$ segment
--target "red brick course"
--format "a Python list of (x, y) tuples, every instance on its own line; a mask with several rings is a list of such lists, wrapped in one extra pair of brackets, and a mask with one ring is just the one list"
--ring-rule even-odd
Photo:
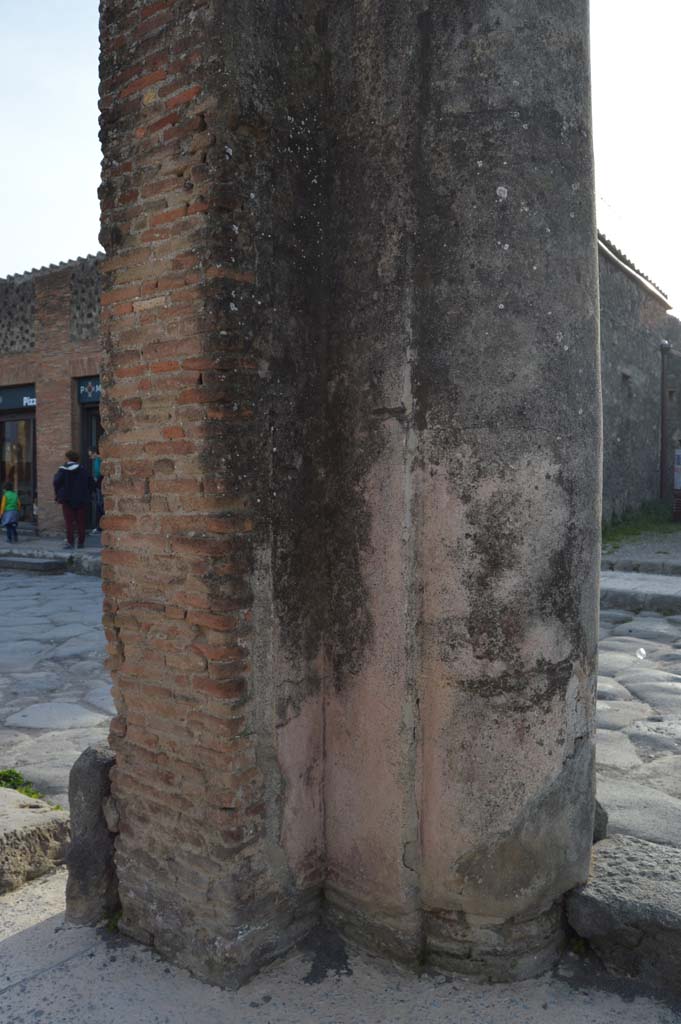
[[(319, 898), (320, 866), (298, 879), (292, 876), (278, 847), (280, 777), (276, 765), (274, 721), (263, 733), (262, 717), (278, 716), (270, 680), (255, 674), (252, 619), (256, 549), (266, 527), (260, 513), (267, 504), (267, 456), (260, 439), (268, 436), (255, 412), (262, 364), (252, 356), (252, 338), (238, 309), (253, 305), (256, 209), (248, 195), (257, 164), (253, 143), (257, 132), (244, 117), (242, 162), (231, 161), (230, 96), (222, 71), (221, 3), (190, 0), (151, 4), (105, 0), (102, 5), (101, 119), (104, 160), (102, 192), (103, 290), (105, 460), (108, 480), (102, 570), (111, 668), (118, 712), (110, 733), (117, 757), (113, 788), (122, 816), (116, 857), (123, 908), (122, 928), (200, 973), (220, 981), (247, 973), (265, 950), (285, 949), (310, 923), (310, 897)], [(254, 946), (242, 937), (250, 928), (261, 930)], [(264, 474), (254, 485), (244, 478), (256, 472), (260, 460)]]

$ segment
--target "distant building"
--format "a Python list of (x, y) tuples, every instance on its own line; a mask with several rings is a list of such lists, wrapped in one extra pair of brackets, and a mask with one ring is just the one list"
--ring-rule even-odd
[(603, 409), (603, 518), (606, 522), (660, 499), (672, 504), (674, 449), (681, 446), (681, 322), (669, 314), (670, 304), (665, 294), (636, 268), (633, 263), (604, 236), (599, 236), (600, 329)]
[[(52, 499), (52, 477), (67, 448), (75, 447), (85, 459), (88, 447), (98, 443), (101, 432), (99, 410), (101, 345), (98, 266), (101, 256), (90, 256), (0, 280), (0, 480), (12, 479), (22, 498), (24, 522), (34, 522), (33, 507), (37, 497), (37, 524), (43, 533), (61, 532), (62, 518)], [(669, 314), (670, 304), (665, 294), (604, 236), (598, 235), (604, 447), (603, 474), (603, 519), (607, 521), (659, 499), (672, 502), (674, 450), (681, 447), (681, 322)]]
[(23, 523), (36, 522), (42, 532), (55, 533), (62, 529), (62, 513), (53, 500), (52, 479), (68, 448), (75, 448), (86, 459), (88, 446), (97, 445), (101, 431), (99, 412), (101, 351), (98, 264), (100, 257), (92, 256), (0, 279), (0, 482), (10, 479), (21, 496)]

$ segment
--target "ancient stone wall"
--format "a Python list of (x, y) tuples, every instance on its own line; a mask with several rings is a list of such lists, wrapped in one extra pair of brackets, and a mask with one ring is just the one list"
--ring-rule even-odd
[(551, 961), (561, 941), (561, 895), (586, 876), (592, 833), (592, 702), (595, 659), (600, 466), (600, 413), (586, 3), (567, 0), (555, 14), (533, 0), (516, 13), (485, 2), (470, 8), (438, 0), (427, 9), (389, 0), (368, 5), (254, 0), (104, 0), (102, 7), (102, 225), (108, 497), (103, 561), (106, 619), (117, 709), (110, 737), (118, 755), (112, 788), (121, 813), (117, 852), (123, 928), (211, 980), (232, 984), (297, 940), (322, 914), (375, 949), (500, 977), (533, 973)]
[[(681, 390), (671, 377), (678, 376), (675, 357), (667, 354), (666, 342), (681, 351), (681, 323), (667, 312), (669, 305), (657, 289), (628, 268), (601, 244), (599, 250), (599, 270), (604, 449), (603, 460), (603, 517), (606, 522), (660, 499), (671, 500), (670, 468), (673, 464), (673, 437), (679, 438), (681, 430)], [(661, 467), (661, 432), (663, 428), (662, 395), (662, 360), (666, 358), (670, 380), (664, 389), (666, 436), (665, 468)], [(661, 488), (661, 471), (665, 475)]]

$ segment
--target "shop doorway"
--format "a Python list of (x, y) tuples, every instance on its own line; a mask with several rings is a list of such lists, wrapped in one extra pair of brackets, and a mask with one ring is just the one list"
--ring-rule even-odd
[[(103, 433), (100, 415), (99, 404), (81, 405), (81, 461), (83, 465), (87, 465), (91, 474), (93, 470), (92, 461), (87, 457), (90, 449), (98, 450), (100, 439)], [(88, 529), (94, 529), (97, 523), (96, 502), (96, 497), (92, 498), (88, 512)]]
[(21, 503), (20, 519), (25, 522), (34, 522), (33, 509), (36, 491), (35, 413), (27, 410), (20, 413), (9, 413), (0, 415), (0, 484), (10, 481), (19, 495)]

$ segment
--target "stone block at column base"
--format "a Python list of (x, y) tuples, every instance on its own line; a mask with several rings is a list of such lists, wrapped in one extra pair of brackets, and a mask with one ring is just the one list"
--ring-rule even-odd
[(325, 889), (324, 922), (328, 927), (338, 930), (349, 941), (376, 954), (401, 962), (415, 965), (420, 962), (422, 951), (422, 935), (420, 923), (420, 915), (416, 912), (410, 913), (393, 913), (360, 904), (355, 899), (350, 900), (341, 892), (327, 884)]
[(425, 947), (426, 962), (445, 971), (479, 977), (481, 981), (500, 982), (515, 981), (535, 977), (552, 968), (559, 958), (565, 943), (564, 917), (561, 904), (557, 903), (545, 911), (532, 917), (503, 920), (467, 915), (462, 912), (441, 914), (430, 912), (425, 915), (426, 942)]
[(285, 955), (305, 938), (320, 922), (320, 900), (318, 890), (292, 908), (272, 909), (268, 918), (246, 915), (241, 923), (228, 927), (218, 920), (208, 920), (204, 924), (182, 918), (179, 909), (174, 913), (167, 906), (154, 918), (138, 903), (124, 903), (125, 909), (118, 926), (121, 933), (151, 947), (164, 958), (189, 971), (201, 981), (230, 990), (237, 989), (270, 963)]

